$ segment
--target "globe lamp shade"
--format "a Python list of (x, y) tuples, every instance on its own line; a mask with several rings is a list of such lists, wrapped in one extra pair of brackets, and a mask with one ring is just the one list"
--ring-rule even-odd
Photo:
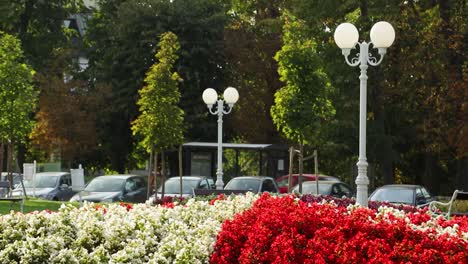
[(334, 33), (334, 36), (335, 42), (339, 48), (344, 49), (350, 49), (354, 48), (354, 47), (358, 41), (359, 37), (359, 34), (357, 29), (353, 24), (349, 23), (341, 23), (336, 29)]
[(224, 92), (223, 97), (224, 95), (224, 100), (229, 104), (234, 104), (238, 101), (239, 97), (239, 93), (238, 92), (235, 88), (232, 87), (228, 87)]
[(216, 91), (212, 88), (208, 88), (206, 89), (205, 89), (202, 95), (203, 101), (208, 105), (212, 105), (217, 101), (218, 97), (218, 95)]
[(395, 33), (394, 29), (390, 23), (384, 21), (380, 21), (373, 26), (370, 32), (370, 38), (375, 48), (387, 48), (391, 46), (395, 39)]

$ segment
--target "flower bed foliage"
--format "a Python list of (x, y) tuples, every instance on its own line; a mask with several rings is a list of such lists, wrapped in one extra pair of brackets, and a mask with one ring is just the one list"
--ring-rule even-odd
[(327, 197), (299, 197), (289, 196), (276, 197), (265, 194), (260, 197), (249, 193), (244, 196), (219, 196), (209, 200), (192, 199), (178, 200), (166, 200), (155, 206), (147, 204), (117, 204), (103, 205), (87, 204), (80, 208), (64, 205), (57, 212), (45, 211), (26, 214), (16, 213), (0, 216), (0, 263), (225, 263), (398, 263), (402, 262), (421, 263), (468, 263), (468, 218), (454, 218), (450, 221), (432, 218), (424, 211), (413, 208), (406, 212), (388, 207), (381, 207), (377, 210), (355, 206), (353, 200), (334, 199)]
[(64, 206), (57, 212), (44, 211), (27, 214), (16, 213), (0, 216), (0, 263), (187, 263), (208, 263), (213, 244), (224, 220), (232, 218), (235, 214), (241, 212), (250, 207), (257, 196), (250, 194), (245, 196), (229, 197), (216, 202), (187, 200), (184, 206), (171, 203), (166, 203), (160, 206), (152, 206), (145, 204), (132, 205), (126, 204), (112, 204), (105, 206), (86, 204), (80, 208), (75, 208), (71, 206)]
[[(389, 207), (381, 207), (377, 210), (350, 205), (347, 207), (333, 203), (304, 202), (292, 196), (278, 198), (264, 195), (249, 209), (225, 222), (217, 240), (211, 259), (211, 263), (468, 263), (468, 218), (454, 218), (449, 221), (439, 218), (432, 218), (422, 210), (408, 213)], [(303, 200), (311, 200), (307, 197)]]

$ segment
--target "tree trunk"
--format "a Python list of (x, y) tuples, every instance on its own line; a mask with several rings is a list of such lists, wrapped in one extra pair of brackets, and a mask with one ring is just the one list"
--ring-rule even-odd
[(0, 176), (3, 171), (4, 159), (4, 141), (2, 140), (0, 144)]
[(11, 142), (8, 143), (7, 158), (7, 167), (8, 179), (10, 186), (10, 190), (13, 189), (13, 181), (11, 166), (13, 154), (13, 143)]
[(457, 177), (455, 189), (464, 190), (468, 190), (468, 157), (465, 157), (458, 160), (457, 161), (457, 173), (456, 175)]
[(162, 193), (161, 197), (162, 199), (164, 198), (165, 190), (165, 181), (166, 177), (165, 160), (165, 153), (163, 150), (161, 153), (161, 172), (162, 180), (161, 178), (162, 188)]
[(300, 142), (299, 159), (299, 175), (298, 179), (299, 189), (299, 193), (303, 194), (302, 193), (302, 189), (303, 175), (303, 150), (304, 152), (303, 145), (304, 145), (303, 143), (302, 136)]
[(429, 189), (430, 192), (436, 195), (440, 195), (440, 172), (438, 171), (436, 158), (433, 153), (426, 153), (425, 155), (424, 168), (424, 172), (422, 180), (423, 186), (424, 186)]
[(154, 160), (153, 164), (154, 168), (154, 188), (156, 197), (157, 199), (157, 192), (158, 188), (157, 184), (158, 172), (158, 152), (154, 151), (154, 155), (153, 155)]
[(180, 185), (180, 197), (182, 200), (182, 192), (183, 186), (182, 177), (182, 145), (180, 145), (178, 149), (178, 157), (179, 169)]
[(153, 154), (154, 150), (152, 149), (150, 152), (149, 162), (148, 167), (148, 177), (147, 194), (147, 201), (149, 198), (151, 193), (151, 189), (153, 185), (153, 181), (154, 181), (152, 174), (152, 162)]

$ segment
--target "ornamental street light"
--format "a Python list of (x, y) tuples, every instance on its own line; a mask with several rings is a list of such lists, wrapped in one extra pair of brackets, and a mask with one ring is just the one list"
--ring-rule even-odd
[[(214, 115), (218, 115), (218, 135), (217, 158), (217, 172), (216, 189), (223, 189), (224, 185), (223, 179), (222, 160), (222, 118), (224, 114), (229, 114), (237, 101), (239, 97), (238, 91), (232, 87), (227, 87), (223, 94), (223, 99), (220, 98), (217, 93), (213, 88), (209, 88), (205, 89), (202, 96), (203, 100), (208, 107), (210, 113)], [(216, 110), (213, 110), (213, 105), (217, 102), (217, 106)], [(224, 103), (227, 104), (226, 108)]]
[[(349, 23), (343, 23), (338, 26), (334, 33), (335, 42), (339, 48), (341, 48), (347, 64), (354, 67), (359, 65), (361, 70), (360, 81), (360, 110), (359, 133), (359, 156), (357, 164), (358, 170), (358, 175), (355, 182), (357, 186), (357, 195), (356, 200), (357, 204), (368, 207), (368, 190), (369, 180), (367, 174), (366, 142), (367, 90), (367, 72), (368, 64), (375, 67), (381, 63), (386, 52), (386, 48), (391, 46), (395, 38), (395, 32), (392, 26), (388, 22), (382, 21), (375, 24), (370, 31), (371, 42), (358, 42), (359, 35), (358, 31), (354, 25)], [(381, 59), (373, 57), (369, 50), (371, 44), (377, 49)], [(359, 51), (353, 59), (348, 58), (352, 49), (357, 45), (359, 46)]]

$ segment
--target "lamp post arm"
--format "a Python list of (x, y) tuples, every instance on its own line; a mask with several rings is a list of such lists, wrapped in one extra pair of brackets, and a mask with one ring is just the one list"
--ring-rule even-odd
[[(344, 55), (346, 63), (351, 66), (354, 67), (358, 66), (361, 63), (360, 58), (360, 53), (358, 53), (353, 57), (355, 58), (349, 59), (349, 57), (351, 49), (343, 49), (342, 52), (343, 56)], [(362, 43), (357, 43), (357, 44), (362, 50), (361, 44)]]
[(231, 112), (233, 108), (233, 104), (228, 104), (227, 110), (224, 110), (224, 106), (223, 108), (222, 111), (223, 109), (223, 114), (227, 114), (231, 113)]
[(216, 110), (213, 110), (213, 105), (208, 105), (209, 112), (214, 115), (217, 115), (219, 111), (218, 105)]
[(368, 45), (368, 50), (367, 63), (372, 66), (378, 66), (382, 61), (386, 52), (386, 48), (378, 48), (378, 52), (380, 56), (380, 58), (378, 59), (372, 55), (373, 54), (369, 52), (370, 45), (374, 43), (370, 42)]

